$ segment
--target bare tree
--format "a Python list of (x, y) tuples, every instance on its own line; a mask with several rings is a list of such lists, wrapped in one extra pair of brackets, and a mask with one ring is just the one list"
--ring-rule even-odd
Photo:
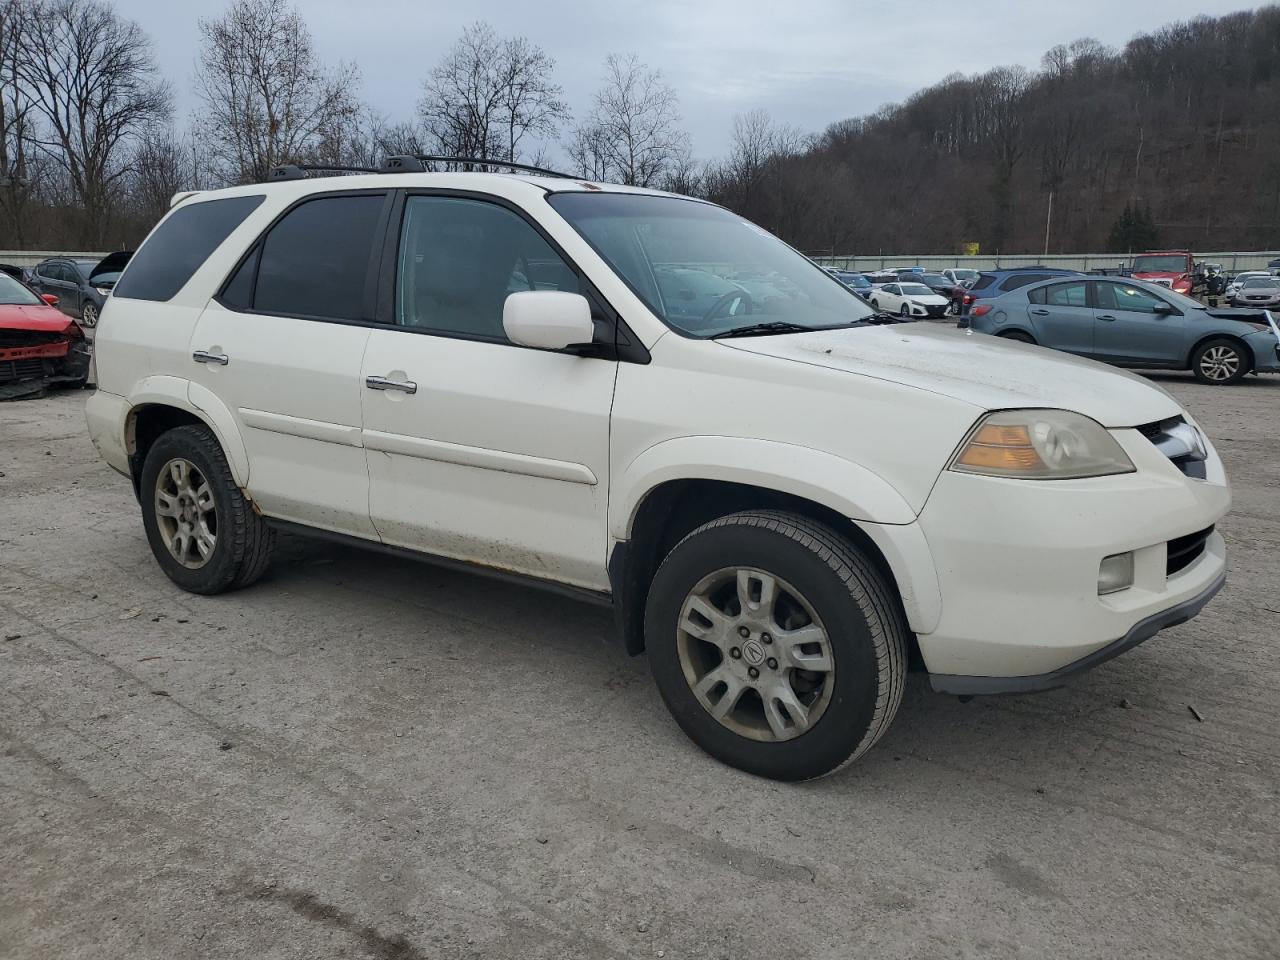
[(575, 130), (568, 148), (571, 158), (583, 175), (630, 185), (655, 186), (676, 162), (689, 152), (688, 134), (681, 129), (677, 95), (658, 70), (650, 69), (633, 54), (625, 56), (611, 54), (605, 59), (605, 82), (595, 96), (593, 108), (586, 120)]
[(237, 183), (264, 179), (272, 168), (286, 162), (337, 162), (321, 156), (343, 143), (361, 108), (350, 91), (359, 83), (356, 67), (341, 64), (334, 70), (325, 69), (314, 52), (309, 30), (297, 9), (286, 0), (236, 0), (221, 18), (199, 21), (202, 40), (196, 82), (197, 91), (209, 112), (204, 124), (226, 179)]
[(33, 191), (33, 180), (37, 165), (31, 162), (33, 123), (31, 99), (19, 76), (19, 59), (23, 33), (33, 25), (28, 6), (15, 0), (5, 0), (0, 5), (0, 209), (3, 213), (2, 225), (18, 246), (24, 246), (27, 232), (26, 210)]
[(553, 82), (554, 61), (525, 37), (502, 38), (484, 21), (469, 25), (444, 60), (428, 75), (419, 106), (420, 119), (441, 154), (518, 161), (521, 157), (522, 143), (529, 137), (554, 138), (560, 124), (570, 116), (561, 87)]
[(169, 86), (157, 77), (149, 40), (137, 24), (120, 18), (110, 6), (97, 0), (35, 0), (28, 9), (38, 29), (25, 31), (19, 49), (16, 76), (31, 98), (32, 110), (41, 119), (41, 129), (33, 141), (64, 173), (84, 217), (78, 233), (80, 243), (97, 247), (108, 236), (117, 187), (128, 174), (127, 150), (158, 123), (166, 122), (172, 110)]
[(130, 199), (130, 214), (140, 221), (141, 229), (146, 229), (157, 221), (168, 210), (173, 196), (181, 191), (194, 189), (197, 181), (197, 153), (193, 144), (177, 137), (172, 129), (158, 129), (141, 141), (135, 151), (126, 183)]

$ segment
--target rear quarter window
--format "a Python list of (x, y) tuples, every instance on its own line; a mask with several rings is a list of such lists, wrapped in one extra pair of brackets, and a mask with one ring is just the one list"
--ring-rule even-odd
[(988, 287), (994, 282), (994, 277), (989, 275), (981, 275), (970, 289), (975, 290), (980, 290)]
[(1049, 279), (1049, 276), (1037, 274), (1025, 275), (1019, 274), (1008, 277), (1004, 282), (1001, 287), (1004, 291), (1010, 291), (1015, 290), (1027, 285)]
[(114, 297), (166, 302), (177, 293), (211, 254), (265, 199), (265, 194), (202, 201), (182, 206), (161, 223), (133, 257), (113, 292)]

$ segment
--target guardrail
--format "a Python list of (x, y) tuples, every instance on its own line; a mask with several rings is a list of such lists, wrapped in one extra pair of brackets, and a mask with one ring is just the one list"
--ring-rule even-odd
[[(1084, 254), (1018, 255), (1014, 256), (992, 255), (966, 256), (927, 255), (911, 256), (814, 256), (814, 260), (822, 265), (855, 272), (863, 272), (919, 266), (932, 270), (951, 268), (967, 268), (981, 270), (1039, 265), (1087, 272), (1099, 268), (1114, 268), (1131, 260), (1131, 256), (1111, 253)], [(1270, 260), (1280, 259), (1280, 251), (1234, 252), (1194, 252), (1197, 262), (1220, 263), (1225, 271), (1232, 273), (1245, 270), (1265, 269)]]

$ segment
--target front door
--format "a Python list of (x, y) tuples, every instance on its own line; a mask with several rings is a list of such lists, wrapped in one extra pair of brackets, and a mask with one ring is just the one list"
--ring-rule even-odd
[(1086, 283), (1082, 281), (1071, 281), (1034, 289), (1028, 292), (1028, 316), (1037, 341), (1041, 345), (1083, 356), (1092, 356), (1094, 351), (1094, 310), (1088, 305)]
[(1186, 358), (1187, 318), (1182, 312), (1154, 293), (1131, 284), (1092, 280), (1095, 288), (1095, 315), (1094, 338), (1097, 358), (1115, 363), (1157, 366), (1182, 363)]
[(598, 590), (606, 589), (609, 421), (617, 366), (616, 361), (514, 346), (504, 335), (501, 312), (508, 293), (524, 290), (584, 291), (578, 274), (527, 220), (507, 207), (478, 198), (412, 194), (405, 199), (395, 260), (394, 325), (372, 330), (363, 363), (363, 440), (368, 460), (371, 517), (386, 543)]
[[(378, 538), (368, 515), (368, 475), (361, 439), (361, 360), (369, 337), (374, 293), (370, 263), (388, 197), (384, 192), (316, 196), (292, 208), (266, 233), (235, 272), (220, 296), (203, 311), (192, 337), (191, 381), (215, 394), (236, 418), (249, 456), (249, 491), (264, 514), (318, 528), (374, 539)], [(192, 399), (199, 406), (199, 392), (193, 388)]]

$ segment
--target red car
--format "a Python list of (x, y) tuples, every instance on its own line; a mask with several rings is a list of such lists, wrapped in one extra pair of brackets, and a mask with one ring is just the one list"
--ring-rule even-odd
[(6, 273), (0, 273), (0, 399), (13, 399), (40, 393), (49, 385), (83, 386), (88, 376), (91, 348), (77, 323), (56, 309), (57, 297), (49, 295), (40, 296)]

